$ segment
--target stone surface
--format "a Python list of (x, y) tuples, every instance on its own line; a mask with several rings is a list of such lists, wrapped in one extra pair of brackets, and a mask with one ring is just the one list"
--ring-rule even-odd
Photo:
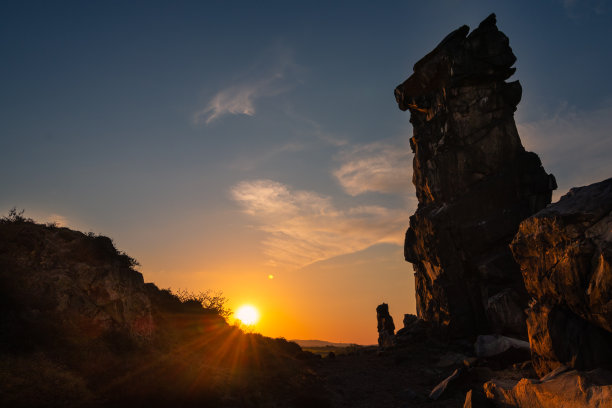
[(525, 305), (523, 301), (516, 291), (509, 289), (505, 289), (500, 292), (492, 296), (487, 300), (486, 309), (486, 315), (492, 332), (499, 333), (524, 333), (525, 325), (525, 319), (523, 311)]
[(487, 398), (497, 406), (523, 408), (586, 408), (590, 407), (607, 408), (612, 408), (612, 373), (601, 368), (587, 372), (571, 371), (563, 372), (547, 378), (543, 381), (526, 379), (522, 379), (518, 382), (512, 381), (493, 380), (485, 384), (484, 388)]
[(154, 330), (151, 305), (142, 275), (132, 268), (134, 261), (126, 255), (118, 252), (108, 237), (88, 235), (65, 228), (49, 227), (28, 222), (4, 222), (0, 223), (0, 278), (1, 296), (7, 307), (3, 308), (2, 319), (9, 337), (26, 339), (34, 333), (28, 334), (28, 328), (34, 328), (38, 331), (48, 327), (62, 328), (58, 333), (47, 333), (47, 337), (68, 338), (72, 341), (85, 341), (111, 337), (117, 339), (125, 336), (137, 342), (148, 341)]
[(512, 348), (525, 350), (529, 351), (530, 347), (529, 343), (524, 341), (504, 336), (496, 335), (479, 335), (474, 346), (476, 357), (491, 357), (503, 353)]
[(470, 358), (465, 355), (460, 353), (454, 352), (449, 351), (441, 356), (435, 366), (441, 368), (460, 365), (464, 365), (464, 361), (468, 358)]
[(396, 332), (395, 339), (396, 343), (400, 343), (404, 344), (413, 343), (417, 341), (425, 341), (430, 338), (431, 325), (414, 315), (405, 313), (403, 321), (404, 327)]
[(464, 371), (462, 368), (457, 368), (454, 372), (435, 387), (434, 388), (429, 395), (429, 398), (433, 400), (437, 400), (445, 391), (448, 387), (450, 383), (460, 377)]
[(410, 143), (414, 154), (413, 179), (419, 204), (416, 212), (411, 218), (405, 241), (405, 259), (414, 265), (418, 316), (434, 325), (439, 331), (454, 337), (468, 337), (492, 332), (525, 336), (525, 318), (522, 312), (528, 299), (519, 269), (508, 247), (521, 221), (546, 206), (551, 201), (551, 192), (556, 186), (555, 178), (545, 172), (537, 155), (524, 150), (514, 123), (514, 112), (521, 97), (521, 85), (517, 82), (504, 82), (516, 71), (512, 66), (516, 59), (504, 34), (497, 29), (495, 16), (491, 15), (470, 33), (466, 25), (451, 33), (431, 52), (415, 64), (413, 74), (394, 91), (400, 110), (410, 110), (413, 133)]
[(384, 303), (376, 307), (377, 316), (377, 327), (379, 335), (378, 340), (379, 346), (384, 348), (393, 346), (395, 343), (395, 327), (392, 316), (389, 313), (388, 305)]
[(418, 322), (418, 320), (419, 320), (417, 316), (412, 314), (404, 314), (403, 323), (403, 327), (408, 329)]
[(612, 368), (612, 248), (612, 178), (584, 187), (572, 189), (556, 203), (543, 210), (521, 223), (519, 231), (511, 245), (512, 251), (521, 268), (527, 290), (534, 299), (528, 311), (527, 324), (535, 369), (540, 376), (562, 364), (579, 369), (602, 367)]
[(491, 402), (487, 399), (484, 393), (480, 389), (480, 392), (475, 390), (471, 390), (466, 394), (466, 398), (464, 402), (463, 408), (488, 408), (492, 406)]

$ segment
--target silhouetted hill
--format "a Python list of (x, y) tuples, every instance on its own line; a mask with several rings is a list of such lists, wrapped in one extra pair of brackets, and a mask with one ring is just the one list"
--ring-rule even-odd
[(303, 340), (293, 339), (289, 340), (296, 343), (302, 347), (328, 347), (326, 346), (335, 347), (343, 347), (358, 346), (354, 343), (337, 343), (319, 340)]
[(211, 299), (207, 294), (178, 296), (151, 283), (145, 283), (142, 274), (133, 269), (137, 261), (116, 249), (109, 238), (49, 225), (40, 225), (14, 212), (0, 221), (0, 382), (2, 386), (0, 405), (17, 407), (55, 406), (268, 406), (268, 401), (287, 401), (286, 406), (295, 406), (310, 398), (301, 391), (308, 376), (302, 369), (304, 359), (312, 358), (295, 343), (243, 331), (226, 323), (222, 303), (206, 303)]

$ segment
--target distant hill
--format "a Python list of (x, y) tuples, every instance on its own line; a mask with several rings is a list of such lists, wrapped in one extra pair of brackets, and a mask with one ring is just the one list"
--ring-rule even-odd
[(299, 340), (295, 339), (289, 341), (294, 342), (304, 348), (319, 347), (340, 347), (338, 348), (346, 347), (355, 346), (359, 344), (353, 343), (337, 343), (325, 341), (317, 340)]

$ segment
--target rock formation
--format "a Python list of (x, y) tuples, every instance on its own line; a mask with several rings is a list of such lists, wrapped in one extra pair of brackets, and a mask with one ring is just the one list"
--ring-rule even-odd
[[(567, 371), (562, 370), (540, 380), (522, 379), (518, 382), (510, 380), (494, 380), (483, 385), (488, 401), (495, 401), (495, 406), (525, 408), (555, 408), (562, 407), (585, 408), (589, 407), (612, 408), (612, 372), (600, 369), (587, 372)], [(485, 401), (481, 406), (487, 406)]]
[(583, 370), (601, 367), (612, 368), (612, 178), (586, 187), (574, 188), (559, 201), (522, 222), (519, 231), (511, 245), (512, 252), (520, 266), (527, 290), (533, 299), (528, 310), (527, 325), (534, 366), (539, 375), (543, 375), (559, 366), (564, 365)]
[(522, 310), (527, 305), (527, 297), (519, 269), (508, 247), (522, 220), (550, 204), (552, 190), (556, 188), (554, 177), (545, 173), (537, 154), (524, 151), (512, 116), (521, 97), (521, 85), (517, 82), (504, 82), (516, 71), (512, 66), (516, 59), (504, 34), (497, 29), (495, 15), (491, 15), (470, 33), (466, 25), (451, 33), (431, 52), (415, 64), (413, 74), (394, 91), (400, 110), (410, 110), (414, 132), (410, 142), (414, 155), (413, 181), (419, 202), (417, 211), (411, 218), (405, 241), (405, 259), (414, 264), (418, 316), (434, 325), (440, 331), (456, 337), (462, 337), (491, 332), (510, 334), (525, 334), (525, 325)]
[(46, 333), (47, 337), (67, 336), (74, 340), (93, 340), (110, 336), (125, 336), (135, 342), (148, 341), (154, 330), (151, 305), (142, 275), (132, 268), (134, 260), (118, 252), (109, 238), (101, 236), (90, 236), (65, 228), (47, 227), (29, 222), (3, 222), (0, 229), (0, 278), (1, 296), (5, 305), (2, 316), (10, 331), (26, 330), (24, 333), (4, 333), (26, 340), (37, 333), (25, 333), (31, 328), (54, 328), (59, 333)]
[(379, 334), (378, 341), (379, 346), (383, 348), (393, 346), (395, 343), (395, 327), (392, 316), (389, 314), (388, 305), (384, 303), (376, 307), (377, 316), (377, 329)]

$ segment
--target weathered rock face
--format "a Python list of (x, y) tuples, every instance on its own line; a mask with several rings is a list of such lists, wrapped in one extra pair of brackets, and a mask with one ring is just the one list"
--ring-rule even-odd
[(488, 401), (492, 402), (497, 406), (523, 408), (586, 408), (591, 407), (612, 408), (612, 372), (600, 369), (587, 372), (572, 371), (559, 373), (540, 380), (521, 379), (519, 382), (494, 380), (485, 384), (484, 388)]
[(132, 269), (133, 260), (126, 255), (118, 253), (109, 238), (101, 236), (89, 236), (66, 228), (48, 227), (30, 222), (0, 222), (0, 283), (3, 306), (2, 315), (3, 334), (11, 338), (3, 339), (9, 344), (37, 336), (54, 337), (59, 343), (63, 337), (76, 344), (111, 337), (117, 339), (124, 337), (136, 342), (148, 341), (154, 329), (151, 307), (142, 275)]
[(376, 310), (377, 314), (377, 327), (379, 335), (378, 339), (378, 343), (380, 347), (389, 347), (395, 345), (395, 327), (392, 316), (390, 316), (387, 303), (382, 303), (381, 305), (377, 306)]
[(521, 221), (546, 206), (551, 201), (551, 191), (557, 187), (553, 176), (546, 174), (537, 155), (524, 150), (515, 126), (513, 114), (521, 97), (521, 85), (517, 82), (504, 82), (516, 71), (512, 66), (516, 59), (504, 34), (497, 29), (495, 15), (490, 15), (471, 34), (466, 25), (448, 35), (437, 47), (414, 66), (414, 74), (395, 89), (395, 96), (401, 110), (409, 110), (414, 131), (410, 146), (415, 154), (413, 180), (419, 202), (417, 211), (411, 218), (405, 241), (405, 259), (414, 264), (416, 283), (417, 311), (420, 318), (430, 322), (440, 330), (456, 337), (473, 336), (480, 333), (493, 332), (509, 334), (525, 334), (525, 325), (522, 310), (527, 305), (527, 297), (519, 269), (508, 247)]
[(520, 266), (527, 290), (534, 299), (528, 311), (527, 323), (535, 370), (542, 375), (562, 364), (579, 369), (602, 367), (612, 367), (612, 178), (602, 182), (579, 188), (574, 188), (559, 201), (522, 222), (519, 231), (511, 245), (512, 252)]

